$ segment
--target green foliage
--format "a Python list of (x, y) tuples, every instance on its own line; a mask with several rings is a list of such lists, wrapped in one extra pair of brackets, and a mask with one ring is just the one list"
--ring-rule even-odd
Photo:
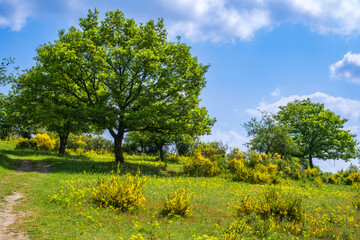
[(353, 205), (356, 209), (360, 209), (360, 193), (358, 193), (354, 196), (353, 201)]
[(249, 121), (243, 124), (243, 125), (247, 132), (248, 136), (252, 137), (249, 143), (245, 145), (251, 150), (257, 151), (261, 153), (278, 153), (282, 155), (293, 155), (298, 152), (298, 148), (296, 143), (291, 137), (290, 132), (290, 128), (288, 125), (277, 122), (273, 115), (268, 115), (263, 113), (262, 117), (260, 121), (257, 121), (256, 118), (253, 118)]
[(97, 186), (93, 190), (92, 198), (97, 205), (101, 208), (113, 208), (122, 211), (132, 211), (142, 206), (145, 199), (142, 192), (143, 187), (145, 183), (145, 178), (140, 178), (139, 173), (135, 177), (128, 173), (123, 180), (118, 174), (112, 174), (109, 179), (99, 178)]
[(45, 133), (43, 134), (37, 134), (34, 138), (30, 139), (20, 139), (16, 146), (16, 149), (20, 149), (39, 150), (51, 150), (55, 149), (56, 143), (56, 141), (49, 136), (49, 135)]
[(235, 207), (236, 213), (240, 216), (255, 214), (260, 215), (263, 219), (269, 218), (273, 216), (280, 220), (284, 220), (285, 219), (297, 221), (302, 221), (304, 216), (304, 211), (302, 207), (302, 202), (304, 197), (301, 195), (289, 192), (287, 193), (282, 192), (279, 188), (271, 188), (266, 190), (259, 196), (254, 196), (246, 195), (241, 197)]
[(46, 134), (37, 134), (33, 139), (33, 140), (36, 144), (37, 148), (41, 150), (53, 150), (55, 148), (55, 144), (56, 144), (54, 140), (50, 138), (50, 136), (49, 135), (45, 133)]
[(0, 63), (0, 85), (6, 85), (11, 78), (12, 76), (11, 72), (9, 75), (8, 71), (8, 67), (9, 65), (14, 63), (14, 59), (10, 58), (3, 58), (1, 62)]
[[(34, 126), (43, 128), (50, 132), (56, 132), (60, 138), (59, 153), (63, 154), (65, 151), (67, 140), (69, 133), (79, 134), (90, 130), (90, 124), (88, 120), (87, 113), (84, 109), (82, 103), (77, 100), (74, 96), (68, 97), (53, 89), (47, 83), (52, 80), (50, 75), (46, 75), (41, 65), (34, 67), (18, 77), (13, 83), (13, 87), (9, 100), (12, 103), (8, 110), (11, 114), (9, 115), (12, 121), (18, 125), (29, 128)], [(72, 107), (68, 107), (73, 104), (77, 106)]]
[(226, 170), (228, 166), (228, 161), (221, 154), (217, 154), (222, 150), (206, 147), (204, 148), (199, 148), (195, 150), (193, 156), (189, 157), (184, 167), (184, 173), (190, 176), (203, 176), (207, 177), (210, 176), (214, 176)]
[(58, 40), (53, 43), (44, 44), (37, 49), (36, 61), (42, 70), (46, 87), (67, 99), (76, 99), (76, 101), (67, 101), (67, 106), (78, 110), (83, 108), (92, 123), (101, 129), (108, 129), (115, 141), (115, 157), (117, 161), (124, 162), (121, 146), (125, 133), (135, 131), (159, 132), (166, 135), (178, 134), (201, 135), (208, 133), (215, 120), (209, 117), (205, 108), (199, 106), (199, 96), (206, 83), (204, 75), (209, 67), (198, 63), (198, 58), (191, 56), (190, 47), (183, 43), (166, 41), (167, 34), (162, 19), (157, 22), (151, 20), (145, 23), (136, 24), (134, 19), (127, 19), (120, 10), (106, 12), (105, 18), (99, 23), (98, 18), (99, 13), (95, 8), (95, 12), (90, 10), (86, 18), (81, 18), (79, 23), (80, 29), (73, 27), (60, 31)]
[(354, 171), (352, 172), (351, 172), (347, 178), (346, 179), (346, 180), (349, 185), (353, 185), (358, 184), (360, 183), (360, 173), (358, 171)]
[(182, 156), (184, 155), (174, 154), (167, 154), (167, 155), (170, 160), (170, 161), (178, 163), (186, 163), (188, 162), (190, 157)]
[(192, 193), (187, 189), (182, 187), (182, 188), (177, 189), (170, 192), (168, 194), (165, 200), (164, 206), (162, 212), (165, 215), (174, 217), (176, 216), (180, 216), (184, 217), (191, 216), (193, 213), (192, 202)]
[(239, 153), (236, 148), (231, 155), (232, 159), (230, 161), (229, 165), (230, 171), (232, 171), (234, 175), (233, 178), (234, 181), (240, 181), (259, 184), (269, 184), (273, 183), (274, 178), (277, 173), (277, 165), (273, 164), (269, 164), (269, 166), (267, 166), (262, 163), (263, 159), (266, 154), (263, 155), (263, 156), (255, 152), (251, 152), (245, 156), (243, 153)]
[(312, 157), (325, 160), (330, 159), (339, 159), (348, 160), (348, 159), (357, 157), (357, 144), (355, 139), (355, 135), (351, 134), (349, 130), (344, 130), (344, 125), (347, 121), (347, 119), (341, 119), (340, 116), (334, 114), (331, 110), (325, 109), (323, 104), (313, 103), (308, 99), (300, 101), (296, 100), (289, 103), (285, 106), (281, 106), (279, 111), (275, 117), (279, 122), (290, 126), (293, 139), (295, 140), (298, 145), (300, 152), (300, 156), (309, 158), (310, 168), (313, 168)]
[(37, 149), (37, 145), (36, 142), (32, 139), (25, 139), (17, 143), (15, 149), (30, 150), (35, 150)]
[(195, 151), (193, 156), (191, 156), (184, 167), (184, 173), (188, 175), (189, 176), (203, 176), (207, 177), (210, 176), (214, 176), (218, 174), (220, 170), (216, 161), (211, 161), (210, 159), (203, 156), (200, 149), (195, 150)]
[(91, 150), (99, 152), (106, 151), (111, 151), (113, 147), (113, 143), (111, 141), (100, 136), (93, 137), (91, 134), (86, 134), (78, 135), (70, 134), (68, 138), (67, 147), (70, 149), (74, 150), (81, 149), (85, 151), (86, 152), (91, 151)]

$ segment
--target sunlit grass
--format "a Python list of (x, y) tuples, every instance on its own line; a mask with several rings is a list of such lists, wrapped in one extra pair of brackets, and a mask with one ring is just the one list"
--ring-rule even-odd
[[(126, 155), (126, 163), (120, 166), (115, 163), (111, 154), (97, 154), (93, 152), (83, 154), (71, 153), (61, 157), (55, 152), (14, 151), (14, 143), (0, 142), (0, 179), (1, 183), (0, 198), (14, 191), (21, 191), (28, 200), (22, 204), (21, 210), (28, 212), (20, 228), (27, 232), (32, 239), (122, 239), (160, 239), (230, 239), (279, 238), (288, 239), (292, 238), (307, 239), (356, 239), (360, 234), (360, 211), (354, 207), (353, 202), (359, 190), (351, 186), (326, 184), (289, 180), (275, 187), (288, 194), (295, 192), (303, 196), (302, 206), (305, 214), (302, 221), (292, 222), (286, 219), (262, 218), (257, 216), (239, 217), (236, 213), (236, 204), (244, 195), (259, 196), (270, 186), (231, 181), (227, 178), (217, 177), (210, 178), (200, 177), (187, 177), (182, 173), (183, 163), (167, 162), (166, 164), (158, 161), (156, 157), (130, 155)], [(128, 173), (135, 175), (139, 170), (146, 180), (143, 190), (145, 202), (140, 208), (132, 212), (124, 212), (109, 208), (100, 208), (92, 201), (91, 194), (100, 177), (106, 179), (119, 170), (121, 179)], [(168, 192), (185, 187), (193, 194), (192, 201), (193, 214), (188, 217), (168, 217), (161, 214)], [(35, 171), (25, 172), (15, 171), (25, 160), (35, 165), (38, 161), (51, 164), (50, 173), (40, 173)]]

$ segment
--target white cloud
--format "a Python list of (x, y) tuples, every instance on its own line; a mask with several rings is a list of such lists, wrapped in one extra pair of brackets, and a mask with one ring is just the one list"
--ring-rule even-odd
[(360, 54), (354, 54), (351, 52), (347, 52), (342, 59), (338, 61), (330, 66), (330, 74), (332, 78), (345, 79), (350, 82), (360, 84)]
[(281, 90), (278, 86), (272, 93), (271, 91), (271, 96), (275, 97), (279, 97), (281, 92)]
[(13, 31), (17, 31), (21, 30), (26, 23), (26, 21), (27, 17), (31, 16), (32, 12), (32, 6), (28, 1), (24, 0), (0, 0), (0, 5), (6, 9), (6, 13), (9, 13), (5, 16), (0, 15), (0, 26), (6, 27), (10, 27)]
[(241, 151), (246, 151), (246, 147), (243, 145), (248, 142), (249, 142), (249, 138), (241, 135), (241, 134), (233, 130), (227, 131), (223, 131), (219, 129), (213, 129), (211, 135), (206, 135), (202, 137), (201, 138), (202, 141), (208, 142), (217, 141), (221, 141), (225, 144), (232, 148), (238, 147)]
[(237, 39), (246, 40), (250, 39), (254, 36), (255, 32), (261, 29), (270, 29), (284, 23), (300, 23), (308, 26), (314, 31), (322, 33), (332, 33), (345, 35), (352, 34), (359, 34), (360, 16), (360, 1), (352, 0), (254, 0), (233, 1), (235, 0), (159, 0), (164, 6), (173, 11), (175, 18), (167, 18), (168, 25), (170, 36), (182, 35), (193, 41), (227, 41)]
[(14, 31), (18, 31), (22, 29), (26, 24), (28, 18), (40, 18), (48, 20), (50, 19), (54, 19), (58, 20), (59, 18), (68, 22), (69, 25), (77, 25), (79, 17), (85, 17), (88, 9), (94, 7), (93, 1), (77, 0), (67, 0), (63, 1), (57, 0), (51, 1), (29, 0), (0, 0), (0, 27), (9, 27)]
[(225, 38), (232, 39), (233, 37), (245, 40), (252, 38), (255, 31), (261, 28), (268, 26), (270, 22), (268, 10), (260, 8), (245, 8), (239, 9), (229, 4), (224, 0), (199, 0), (195, 1), (191, 0), (179, 0), (171, 1), (161, 0), (163, 3), (174, 11), (180, 13), (180, 19), (170, 19), (169, 33), (171, 37), (181, 34), (193, 41), (206, 41), (208, 40), (216, 42), (223, 40)]
[[(278, 100), (272, 103), (268, 103), (264, 101), (260, 102), (258, 106), (254, 109), (247, 109), (246, 112), (253, 116), (259, 117), (262, 114), (258, 111), (263, 111), (271, 113), (277, 113), (279, 109), (278, 108), (279, 106), (283, 106), (292, 101), (297, 100), (295, 99), (301, 100), (309, 98), (315, 102), (324, 103), (325, 107), (338, 114), (342, 117), (349, 119), (348, 126), (347, 128), (353, 130), (358, 130), (359, 121), (360, 113), (360, 101), (358, 100), (340, 97), (335, 97), (321, 92), (317, 92), (312, 94), (306, 95), (291, 95), (287, 97), (282, 97)], [(354, 132), (358, 134), (358, 131)]]

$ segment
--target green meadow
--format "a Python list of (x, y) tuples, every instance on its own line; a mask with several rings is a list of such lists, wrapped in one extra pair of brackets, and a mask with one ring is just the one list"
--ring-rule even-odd
[[(21, 193), (24, 197), (16, 207), (16, 211), (25, 213), (13, 227), (14, 231), (23, 231), (32, 239), (311, 239), (357, 239), (360, 234), (360, 211), (354, 206), (359, 190), (356, 186), (320, 183), (304, 180), (285, 180), (278, 184), (253, 184), (233, 181), (229, 174), (215, 177), (190, 177), (183, 173), (184, 163), (169, 161), (165, 164), (152, 157), (144, 155), (125, 155), (125, 164), (117, 165), (110, 154), (99, 155), (94, 153), (68, 154), (61, 156), (54, 152), (23, 150), (15, 150), (15, 143), (0, 141), (0, 176), (1, 182), (0, 199), (15, 192)], [(123, 179), (130, 174), (134, 176), (140, 172), (139, 179), (145, 182), (142, 191), (144, 199), (140, 207), (130, 211), (121, 211), (117, 208), (101, 207), (93, 200), (93, 193), (100, 179), (106, 180), (114, 176)], [(278, 213), (274, 212), (270, 215), (261, 215), (263, 206), (258, 200), (271, 191), (276, 192), (288, 197), (295, 194), (301, 197), (301, 219), (293, 219), (286, 217), (286, 213)], [(191, 213), (187, 216), (175, 215), (167, 215), (163, 213), (164, 204), (169, 192), (180, 188), (186, 188), (191, 194)]]

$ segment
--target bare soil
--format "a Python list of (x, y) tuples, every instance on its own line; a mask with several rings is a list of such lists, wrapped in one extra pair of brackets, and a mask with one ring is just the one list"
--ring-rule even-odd
[[(4, 202), (0, 204), (0, 240), (28, 240), (30, 239), (26, 233), (20, 230), (16, 227), (21, 220), (26, 216), (26, 212), (16, 211), (14, 208), (22, 202), (26, 200), (23, 195), (19, 192), (13, 192), (12, 194), (4, 197)], [(49, 173), (51, 165), (48, 163), (40, 161), (33, 165), (31, 161), (27, 161), (25, 160), (17, 170), (17, 172), (30, 172)]]
[(22, 232), (17, 230), (14, 225), (19, 221), (19, 219), (25, 216), (24, 212), (15, 211), (14, 208), (17, 205), (24, 199), (23, 195), (17, 192), (15, 192), (11, 195), (5, 196), (4, 199), (5, 201), (0, 208), (0, 239), (3, 240), (28, 240), (29, 238), (26, 234)]

